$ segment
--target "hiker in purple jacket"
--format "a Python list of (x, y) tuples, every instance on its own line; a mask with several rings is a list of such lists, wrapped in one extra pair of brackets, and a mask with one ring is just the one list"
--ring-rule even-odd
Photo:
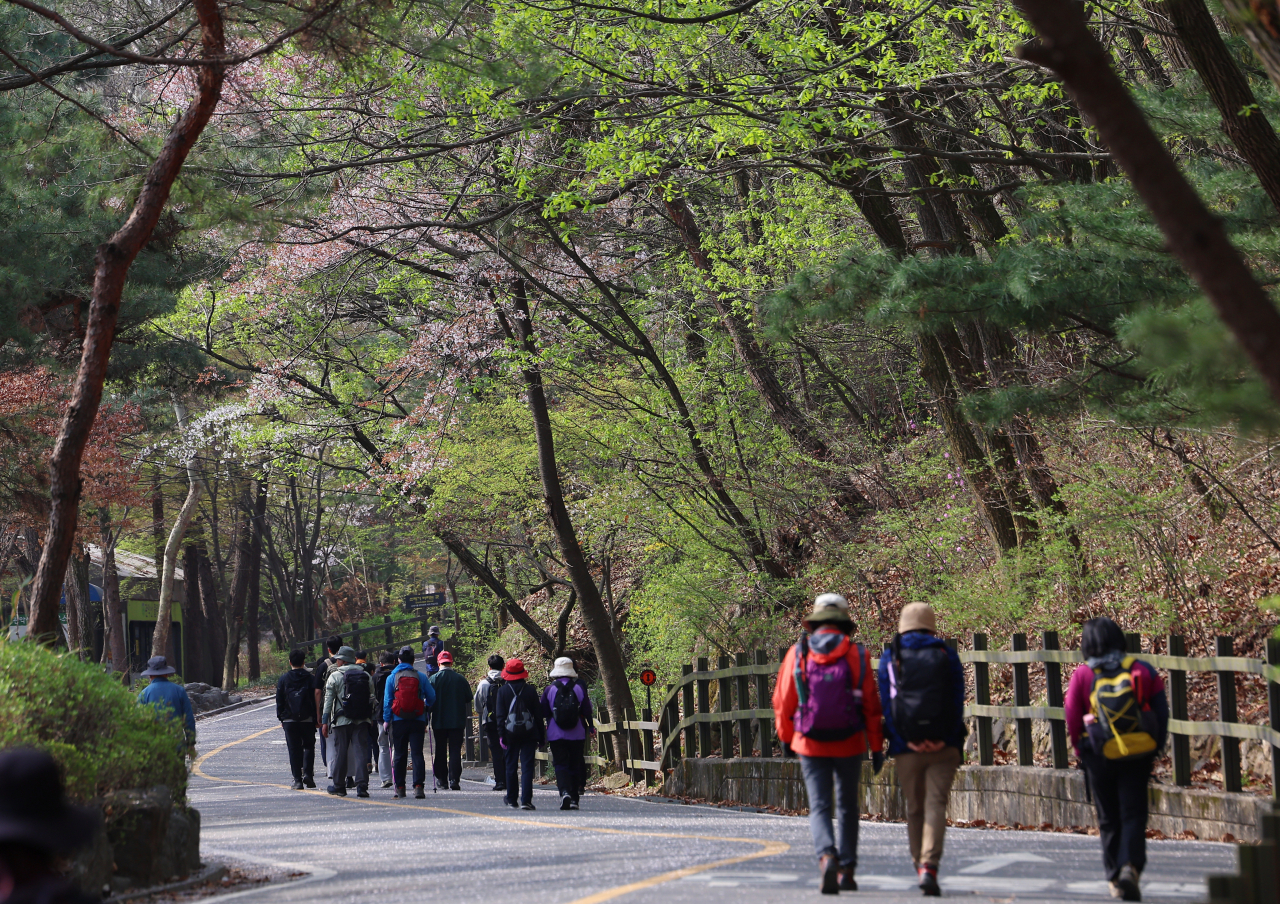
[(580, 683), (572, 660), (567, 657), (556, 658), (550, 674), (551, 682), (543, 692), (541, 703), (547, 726), (547, 735), (553, 761), (562, 810), (579, 810), (579, 798), (585, 787), (586, 775), (584, 752), (586, 737), (595, 735), (591, 701), (584, 686)]

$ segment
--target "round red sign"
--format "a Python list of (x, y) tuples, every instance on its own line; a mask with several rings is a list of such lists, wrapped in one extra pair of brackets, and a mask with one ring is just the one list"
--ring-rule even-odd
[(641, 672), (639, 677), (642, 684), (647, 687), (655, 684), (657, 680), (657, 675), (652, 669), (646, 669)]

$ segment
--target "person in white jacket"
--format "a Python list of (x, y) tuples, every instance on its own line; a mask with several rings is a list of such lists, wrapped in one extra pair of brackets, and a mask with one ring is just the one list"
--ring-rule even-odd
[(505, 664), (504, 657), (494, 653), (487, 660), (489, 670), (486, 677), (480, 681), (473, 699), (473, 704), (482, 730), (487, 737), (489, 754), (492, 759), (495, 777), (494, 790), (505, 791), (505, 761), (504, 752), (499, 742), (499, 735), (494, 712), (497, 690), (503, 682), (501, 671)]

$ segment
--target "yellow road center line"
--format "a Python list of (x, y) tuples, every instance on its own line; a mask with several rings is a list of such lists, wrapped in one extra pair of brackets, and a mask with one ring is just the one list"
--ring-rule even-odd
[[(785, 853), (791, 846), (784, 842), (748, 838), (662, 832), (647, 832), (588, 826), (479, 813), (449, 808), (358, 798), (354, 802), (361, 804), (434, 812), (522, 825), (616, 835), (752, 844), (761, 846), (760, 850), (744, 855), (662, 873), (637, 882), (604, 890), (572, 901), (567, 904), (601, 904), (634, 892), (718, 868)], [(290, 785), (226, 778), (207, 774), (202, 768), (206, 762), (223, 751), (277, 730), (268, 728), (219, 747), (199, 757), (192, 767), (193, 774), (214, 782), (261, 786), (290, 790)], [(327, 798), (333, 796), (316, 790)]]

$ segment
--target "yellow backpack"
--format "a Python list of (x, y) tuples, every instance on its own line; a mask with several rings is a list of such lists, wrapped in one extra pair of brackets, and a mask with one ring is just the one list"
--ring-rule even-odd
[(1122, 660), (1118, 669), (1111, 670), (1100, 668), (1095, 669), (1090, 697), (1091, 712), (1096, 720), (1087, 727), (1089, 739), (1095, 751), (1109, 760), (1121, 760), (1135, 758), (1152, 753), (1157, 749), (1154, 725), (1155, 717), (1147, 703), (1138, 700), (1134, 687), (1133, 668), (1136, 658), (1128, 655)]

